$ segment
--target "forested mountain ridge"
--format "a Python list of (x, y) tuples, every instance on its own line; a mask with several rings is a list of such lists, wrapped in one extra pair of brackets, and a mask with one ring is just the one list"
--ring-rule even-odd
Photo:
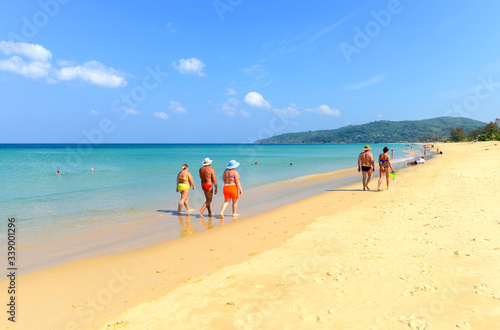
[(256, 141), (255, 143), (266, 144), (279, 144), (348, 143), (382, 143), (419, 142), (440, 141), (449, 137), (451, 128), (459, 127), (463, 127), (465, 132), (484, 126), (486, 123), (479, 121), (461, 117), (439, 117), (431, 119), (410, 121), (388, 121), (382, 120), (360, 125), (351, 125), (337, 129), (313, 131), (294, 133), (287, 133)]

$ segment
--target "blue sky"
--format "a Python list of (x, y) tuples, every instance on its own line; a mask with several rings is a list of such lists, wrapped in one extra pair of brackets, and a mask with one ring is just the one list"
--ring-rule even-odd
[(274, 2), (257, 0), (159, 1), (108, 1), (40, 0), (42, 1), (0, 2), (0, 143), (77, 143), (81, 142), (102, 143), (242, 143), (283, 133), (335, 128), (381, 120), (414, 120), (445, 116), (461, 116), (488, 122), (500, 116), (500, 46), (498, 34), (500, 30), (500, 2), (491, 0), (474, 2), (464, 0), (431, 2), (422, 0), (380, 1), (298, 1)]

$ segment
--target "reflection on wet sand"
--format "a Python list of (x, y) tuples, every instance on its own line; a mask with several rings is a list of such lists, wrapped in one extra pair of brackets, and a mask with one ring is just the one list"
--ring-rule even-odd
[(192, 226), (191, 221), (189, 213), (188, 215), (178, 215), (179, 220), (181, 227), (181, 232), (180, 230), (181, 237), (183, 237), (191, 235), (195, 232), (197, 232), (197, 227), (195, 230)]
[(224, 220), (232, 218), (233, 222), (237, 222), (239, 217), (217, 218), (212, 216), (200, 218), (199, 225), (196, 222), (193, 227), (193, 224), (191, 222), (191, 217), (196, 218), (198, 217), (190, 214), (178, 214), (176, 215), (179, 219), (179, 222), (181, 227), (180, 230), (181, 237), (189, 236), (195, 233), (202, 232), (228, 223)]

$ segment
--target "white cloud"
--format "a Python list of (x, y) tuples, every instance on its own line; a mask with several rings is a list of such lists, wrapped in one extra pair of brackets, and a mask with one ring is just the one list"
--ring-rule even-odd
[(384, 118), (383, 117), (383, 115), (379, 114), (377, 114), (376, 117), (380, 119)]
[(241, 103), (235, 98), (230, 98), (223, 102), (220, 106), (216, 111), (216, 113), (222, 113), (225, 115), (230, 116), (234, 116), (239, 115), (245, 117), (250, 117), (250, 113), (245, 110), (241, 108)]
[(169, 109), (174, 111), (174, 113), (187, 113), (187, 110), (181, 106), (180, 102), (172, 101), (170, 101), (170, 104)]
[(169, 118), (169, 117), (166, 113), (162, 112), (157, 112), (153, 114), (154, 117), (159, 118), (165, 120)]
[(237, 93), (234, 89), (230, 88), (226, 88), (225, 93), (226, 96), (232, 96), (237, 95)]
[(350, 90), (354, 90), (364, 88), (376, 83), (378, 83), (384, 80), (387, 75), (388, 74), (378, 74), (380, 75), (373, 76), (366, 80), (362, 82), (348, 85), (344, 88)]
[(203, 62), (196, 58), (191, 58), (187, 59), (180, 59), (177, 65), (176, 61), (172, 62), (175, 69), (184, 74), (195, 74), (199, 76), (206, 76), (206, 75), (203, 71), (205, 65)]
[(57, 64), (62, 67), (72, 66), (76, 66), (77, 64), (76, 62), (72, 61), (63, 60), (59, 60), (58, 59)]
[(60, 81), (82, 80), (88, 83), (103, 87), (109, 87), (113, 88), (125, 86), (127, 84), (123, 73), (106, 66), (96, 61), (89, 61), (80, 66), (73, 62), (65, 60), (58, 60), (57, 63), (61, 68), (59, 69), (53, 68), (50, 60), (53, 54), (41, 45), (24, 43), (16, 43), (8, 41), (0, 41), (0, 52), (9, 55), (16, 54), (8, 59), (0, 60), (0, 70), (9, 71), (34, 79), (46, 78), (46, 81), (51, 84)]
[(14, 56), (9, 59), (4, 60), (0, 60), (0, 70), (9, 71), (22, 75), (28, 78), (37, 79), (47, 77), (49, 74), (51, 67), (50, 63), (36, 61), (28, 62), (24, 62), (24, 60), (18, 56)]
[(306, 109), (306, 111), (320, 114), (324, 115), (337, 116), (337, 117), (341, 115), (340, 110), (336, 109), (332, 109), (327, 105), (321, 105), (318, 107), (314, 108)]
[(254, 80), (258, 80), (265, 79), (269, 74), (268, 70), (263, 65), (257, 64), (258, 65), (253, 65), (250, 67), (239, 69), (246, 75), (244, 76), (249, 77)]
[(250, 114), (246, 111), (242, 109), (240, 110), (239, 110), (238, 114), (244, 117), (249, 118), (250, 116)]
[(269, 103), (264, 99), (262, 95), (256, 92), (250, 92), (244, 97), (244, 102), (250, 106), (255, 107), (268, 109), (271, 107)]
[(167, 29), (168, 29), (170, 33), (176, 33), (177, 31), (174, 27), (172, 22), (167, 22)]
[(293, 118), (299, 115), (300, 115), (300, 113), (295, 104), (290, 104), (287, 108), (281, 109), (274, 109), (274, 112), (279, 115), (288, 118)]
[(114, 88), (123, 87), (127, 84), (122, 74), (116, 70), (107, 67), (101, 63), (96, 61), (89, 61), (80, 66), (65, 67), (59, 70), (57, 74), (58, 79), (65, 81), (80, 79), (84, 81), (98, 86)]
[(140, 112), (130, 108), (126, 110), (125, 111), (126, 114), (135, 115), (139, 115), (140, 113)]
[(52, 53), (46, 49), (42, 46), (37, 44), (32, 44), (20, 42), (21, 43), (16, 43), (9, 41), (0, 41), (0, 51), (5, 54), (8, 55), (14, 54), (23, 56), (35, 61), (42, 62), (47, 62), (52, 58)]
[(228, 116), (235, 116), (238, 112), (238, 107), (240, 106), (240, 102), (237, 99), (233, 98), (229, 98), (229, 99), (222, 103), (219, 109), (217, 110)]
[(91, 110), (90, 113), (92, 115), (99, 115), (99, 111), (93, 110)]

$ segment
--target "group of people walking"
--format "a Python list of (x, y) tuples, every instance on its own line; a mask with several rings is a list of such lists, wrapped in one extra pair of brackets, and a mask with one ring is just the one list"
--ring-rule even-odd
[[(221, 208), (220, 217), (224, 217), (224, 212), (232, 200), (232, 214), (234, 218), (240, 215), (237, 213), (238, 201), (239, 197), (243, 192), (240, 180), (240, 176), (236, 168), (241, 164), (232, 159), (227, 165), (222, 176), (224, 184), (223, 192), (224, 196), (224, 201)], [(198, 213), (202, 218), (204, 210), (207, 210), (209, 216), (213, 216), (211, 205), (213, 199), (213, 195), (218, 193), (218, 186), (215, 171), (211, 166), (212, 160), (206, 157), (201, 164), (203, 165), (199, 170), (199, 176), (201, 180), (201, 186), (205, 196), (206, 200)], [(177, 187), (176, 191), (182, 195), (179, 203), (177, 212), (180, 214), (184, 206), (189, 213), (195, 210), (189, 208), (188, 198), (190, 189), (196, 190), (192, 174), (188, 170), (188, 164), (183, 164), (181, 170), (177, 176)], [(368, 186), (376, 169), (373, 154), (370, 152), (371, 148), (366, 144), (363, 151), (358, 158), (358, 172), (362, 172), (362, 176), (363, 190), (369, 190)], [(389, 148), (384, 146), (382, 155), (380, 154), (378, 160), (380, 175), (378, 182), (378, 190), (380, 191), (381, 184), (385, 175), (387, 187), (389, 190), (389, 177), (395, 173), (391, 160), (391, 156), (388, 154)]]
[[(239, 172), (235, 169), (241, 164), (232, 159), (227, 165), (222, 177), (224, 184), (223, 192), (224, 196), (224, 201), (219, 215), (224, 218), (224, 212), (228, 205), (232, 202), (233, 217), (240, 216), (237, 214), (238, 198), (243, 192), (241, 185)], [(214, 195), (218, 193), (218, 186), (215, 171), (211, 166), (212, 160), (206, 157), (199, 170), (199, 174), (201, 181), (201, 186), (206, 198), (207, 199), (198, 213), (202, 218), (204, 210), (207, 210), (209, 216), (214, 216), (210, 206)], [(181, 171), (177, 176), (177, 192), (181, 192), (181, 198), (177, 208), (180, 215), (183, 205), (188, 212), (194, 211), (189, 208), (188, 199), (189, 192), (191, 188), (195, 191), (195, 186), (193, 178), (191, 174), (188, 170), (188, 165), (184, 164)]]
[[(372, 178), (373, 172), (376, 170), (373, 155), (369, 150), (372, 149), (367, 145), (365, 145), (364, 150), (358, 157), (358, 172), (362, 172), (362, 176), (363, 190), (369, 190), (368, 185)], [(391, 173), (395, 172), (391, 162), (391, 158), (388, 154), (389, 148), (384, 146), (383, 153), (379, 155), (378, 161), (380, 172), (380, 177), (378, 183), (378, 192), (380, 189), (384, 174), (386, 178), (387, 189), (389, 189), (389, 178)]]

